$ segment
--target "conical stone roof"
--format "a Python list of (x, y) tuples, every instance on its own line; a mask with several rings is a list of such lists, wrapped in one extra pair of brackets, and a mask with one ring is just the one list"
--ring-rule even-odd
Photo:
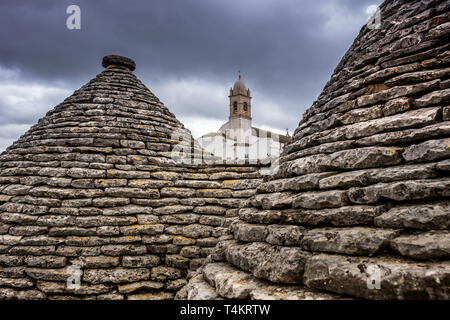
[(57, 106), (0, 155), (0, 299), (172, 299), (179, 288), (183, 286), (189, 269), (195, 270), (220, 238), (227, 235), (227, 228), (241, 203), (254, 194), (256, 185), (262, 182), (257, 166), (243, 165), (212, 165), (179, 162), (172, 154), (180, 155), (179, 151), (194, 155), (201, 152), (197, 142), (177, 119), (133, 73), (135, 62), (128, 58), (112, 55), (102, 59), (105, 70)]
[(339, 64), (317, 100), (305, 113), (291, 140), (285, 147), (280, 159), (280, 168), (270, 179), (257, 187), (257, 194), (250, 199), (250, 206), (239, 211), (240, 220), (231, 225), (235, 239), (219, 243), (209, 262), (181, 293), (191, 298), (315, 299), (354, 298), (377, 299), (450, 299), (450, 293), (450, 177), (450, 44), (450, 1), (413, 1), (387, 0), (380, 6), (381, 28), (372, 30), (365, 26)]

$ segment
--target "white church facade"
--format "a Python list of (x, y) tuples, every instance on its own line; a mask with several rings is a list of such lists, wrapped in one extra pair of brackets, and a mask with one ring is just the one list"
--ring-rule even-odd
[(212, 132), (204, 135), (198, 139), (202, 147), (207, 151), (222, 159), (229, 160), (245, 159), (254, 160), (260, 160), (278, 157), (283, 147), (290, 138), (288, 134), (282, 135), (265, 130), (260, 129), (252, 126), (252, 119), (251, 114), (252, 108), (250, 91), (243, 82), (240, 74), (238, 79), (230, 89), (229, 102), (229, 121), (222, 125), (220, 129), (216, 132)]

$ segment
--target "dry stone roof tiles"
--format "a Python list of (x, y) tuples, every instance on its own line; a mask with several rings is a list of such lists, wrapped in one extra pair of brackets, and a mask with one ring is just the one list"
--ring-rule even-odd
[(229, 238), (228, 226), (237, 216), (239, 207), (246, 205), (247, 198), (255, 193), (256, 185), (262, 181), (258, 166), (246, 165), (216, 165), (210, 162), (188, 163), (175, 161), (171, 153), (181, 149), (195, 155), (202, 152), (197, 142), (192, 140), (190, 133), (175, 117), (133, 74), (135, 62), (128, 58), (112, 55), (102, 59), (105, 70), (57, 106), (0, 155), (0, 299), (172, 299), (177, 291), (185, 285), (189, 270), (196, 270), (218, 241)]
[(322, 93), (304, 115), (290, 142), (284, 147), (278, 172), (257, 187), (257, 194), (250, 198), (250, 206), (239, 210), (239, 220), (230, 225), (235, 239), (220, 242), (201, 270), (177, 296), (181, 298), (199, 299), (210, 298), (296, 299), (362, 298), (367, 299), (450, 299), (450, 179), (449, 175), (450, 161), (450, 1), (415, 1), (387, 0), (381, 6), (381, 29), (370, 29), (365, 26), (337, 67)]

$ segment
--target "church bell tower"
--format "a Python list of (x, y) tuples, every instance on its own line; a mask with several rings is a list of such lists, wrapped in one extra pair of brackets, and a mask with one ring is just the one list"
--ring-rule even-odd
[(246, 135), (245, 133), (251, 134), (251, 102), (250, 89), (247, 89), (244, 83), (240, 74), (239, 75), (238, 80), (234, 84), (233, 88), (230, 88), (230, 93), (229, 97), (230, 103), (230, 117), (229, 115), (230, 129), (233, 131), (242, 131)]

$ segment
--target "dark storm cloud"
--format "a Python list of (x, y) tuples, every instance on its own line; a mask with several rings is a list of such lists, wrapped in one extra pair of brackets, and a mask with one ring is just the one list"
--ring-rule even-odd
[[(61, 1), (3, 0), (0, 4), (0, 68), (20, 70), (20, 80), (51, 86), (62, 86), (74, 90), (86, 82), (101, 70), (100, 62), (103, 54), (116, 53), (131, 57), (137, 61), (136, 73), (150, 89), (161, 87), (166, 81), (181, 79), (195, 79), (228, 87), (233, 83), (238, 69), (242, 71), (246, 82), (252, 90), (278, 104), (281, 111), (291, 117), (272, 117), (268, 115), (253, 115), (261, 122), (273, 127), (294, 129), (303, 112), (317, 96), (342, 56), (350, 45), (367, 17), (365, 11), (368, 5), (379, 4), (380, 0), (216, 0), (209, 0)], [(203, 116), (222, 118), (226, 115), (226, 100), (223, 105), (213, 107), (203, 104), (200, 97), (199, 102), (169, 106), (176, 115)], [(81, 30), (67, 30), (66, 25), (66, 7), (75, 3), (81, 7)], [(255, 104), (258, 98), (254, 95)]]

